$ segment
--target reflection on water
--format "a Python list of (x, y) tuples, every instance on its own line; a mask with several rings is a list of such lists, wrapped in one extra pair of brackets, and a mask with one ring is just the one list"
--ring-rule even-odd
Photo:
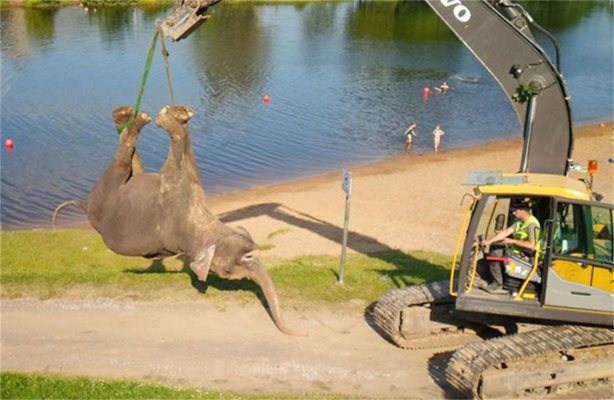
[[(447, 132), (442, 145), (443, 150), (520, 134), (520, 126), (508, 102), (496, 83), (423, 2), (350, 1), (270, 4), (222, 3), (212, 9), (213, 18), (184, 42), (168, 43), (173, 83), (179, 103), (191, 106), (196, 113), (190, 124), (197, 158), (207, 193), (213, 194), (338, 170), (403, 154), (404, 128), (413, 119), (418, 123), (414, 152), (432, 152), (432, 128), (440, 123)], [(117, 140), (110, 114), (115, 107), (134, 103), (142, 76), (144, 64), (155, 22), (169, 11), (164, 7), (126, 8), (101, 8), (85, 13), (79, 6), (54, 9), (3, 8), (0, 14), (2, 68), (1, 139), (12, 138), (16, 144), (13, 153), (2, 151), (1, 221), (3, 230), (46, 225), (56, 204), (66, 199), (85, 198), (115, 152)], [(573, 100), (576, 123), (612, 119), (612, 9), (606, 2), (526, 2), (526, 6), (545, 27), (554, 31), (560, 40), (565, 74)], [(152, 124), (144, 129), (137, 147), (150, 171), (161, 167), (169, 144), (167, 134)], [(171, 101), (159, 53), (154, 61), (141, 109), (153, 115)], [(433, 95), (424, 103), (421, 89), (438, 85), (445, 79), (454, 87), (448, 96)], [(67, 211), (62, 221), (84, 219), (78, 211)], [(264, 94), (271, 96), (270, 105), (262, 102)]]

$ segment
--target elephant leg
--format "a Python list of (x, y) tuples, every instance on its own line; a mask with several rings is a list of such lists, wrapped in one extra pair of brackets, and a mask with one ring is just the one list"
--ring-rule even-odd
[(197, 166), (193, 152), (190, 134), (188, 126), (188, 122), (193, 115), (192, 110), (186, 107), (180, 106), (167, 106), (161, 110), (156, 119), (156, 124), (168, 132), (171, 140), (168, 156), (161, 170), (161, 174), (168, 181), (173, 181), (184, 178), (193, 183), (201, 184)]
[(187, 132), (186, 139), (186, 143), (184, 155), (184, 167), (189, 178), (193, 183), (196, 183), (202, 186), (202, 184), (197, 164), (195, 158), (192, 145), (191, 136), (189, 132)]
[[(137, 138), (142, 128), (152, 119), (145, 113), (140, 113), (130, 125), (122, 130), (117, 150), (114, 158), (103, 175), (96, 184), (88, 200), (88, 216), (93, 225), (96, 227), (97, 221), (103, 221), (106, 207), (112, 207), (118, 189), (128, 181), (132, 175), (132, 162)], [(122, 107), (115, 110), (113, 113), (114, 120), (117, 127), (123, 126), (131, 117), (132, 113), (131, 107)]]
[(132, 159), (132, 166), (131, 164), (132, 170), (132, 176), (140, 175), (144, 173), (144, 165), (142, 160), (140, 156), (137, 152), (135, 147), (134, 153)]
[(120, 144), (124, 139), (124, 143), (127, 147), (126, 151), (129, 152), (132, 147), (131, 166), (131, 172), (130, 176), (139, 175), (144, 173), (144, 165), (140, 156), (136, 150), (135, 146), (136, 138), (139, 135), (137, 131), (135, 135), (130, 129), (125, 127), (125, 126), (133, 115), (133, 110), (129, 105), (115, 109), (113, 113), (116, 129), (121, 129), (120, 136)]
[(140, 157), (136, 152), (135, 146), (139, 134), (144, 125), (150, 122), (150, 117), (144, 113), (140, 113), (129, 126), (124, 127), (133, 115), (132, 107), (127, 106), (116, 109), (113, 113), (115, 124), (118, 129), (123, 128), (120, 134), (119, 145), (115, 157), (115, 161), (120, 169), (129, 171), (126, 181), (131, 176), (137, 174), (141, 174), (145, 171)]

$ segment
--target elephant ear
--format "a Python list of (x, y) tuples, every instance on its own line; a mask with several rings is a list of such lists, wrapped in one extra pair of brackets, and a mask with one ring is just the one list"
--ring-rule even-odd
[(199, 280), (204, 282), (207, 278), (216, 249), (216, 245), (212, 245), (207, 248), (196, 255), (195, 259), (190, 262), (190, 267), (197, 275)]

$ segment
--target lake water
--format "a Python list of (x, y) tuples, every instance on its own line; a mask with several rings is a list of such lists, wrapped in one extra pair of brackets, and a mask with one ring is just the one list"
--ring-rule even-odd
[[(445, 128), (442, 150), (520, 136), (521, 128), (504, 93), (464, 46), (452, 35), (426, 4), (418, 2), (372, 1), (303, 3), (222, 3), (211, 9), (212, 19), (184, 41), (167, 44), (177, 103), (192, 107), (196, 114), (190, 123), (196, 156), (207, 194), (215, 194), (321, 174), (402, 155), (405, 128), (413, 119), (419, 123), (413, 151), (432, 152), (432, 130), (437, 123)], [(1, 150), (1, 229), (15, 229), (48, 226), (54, 207), (64, 199), (85, 198), (115, 152), (117, 140), (110, 112), (117, 107), (135, 103), (156, 20), (170, 12), (164, 8), (113, 8), (89, 10), (75, 6), (49, 10), (3, 8), (1, 15), (1, 137), (14, 140), (14, 151)], [(571, 94), (575, 125), (613, 119), (613, 20), (612, 1), (528, 2), (527, 7), (536, 19), (559, 38), (562, 54), (562, 68)], [(152, 116), (171, 101), (159, 50), (154, 60), (141, 108)], [(144, 129), (137, 146), (149, 171), (161, 167), (168, 148), (168, 135), (152, 123)], [(438, 85), (445, 80), (454, 88), (449, 95), (433, 95), (424, 103), (421, 89)], [(62, 221), (83, 220), (83, 213), (67, 209)], [(270, 95), (270, 104), (263, 103), (263, 95)]]

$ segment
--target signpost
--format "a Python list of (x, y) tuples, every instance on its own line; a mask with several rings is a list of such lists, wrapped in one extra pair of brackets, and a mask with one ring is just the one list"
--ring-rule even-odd
[(344, 284), (344, 279), (346, 260), (346, 255), (347, 241), (349, 222), (350, 205), (352, 184), (352, 175), (351, 171), (347, 171), (344, 169), (343, 171), (342, 188), (346, 195), (345, 204), (344, 228), (343, 235), (342, 248), (340, 264), (340, 269), (338, 277), (338, 283)]

